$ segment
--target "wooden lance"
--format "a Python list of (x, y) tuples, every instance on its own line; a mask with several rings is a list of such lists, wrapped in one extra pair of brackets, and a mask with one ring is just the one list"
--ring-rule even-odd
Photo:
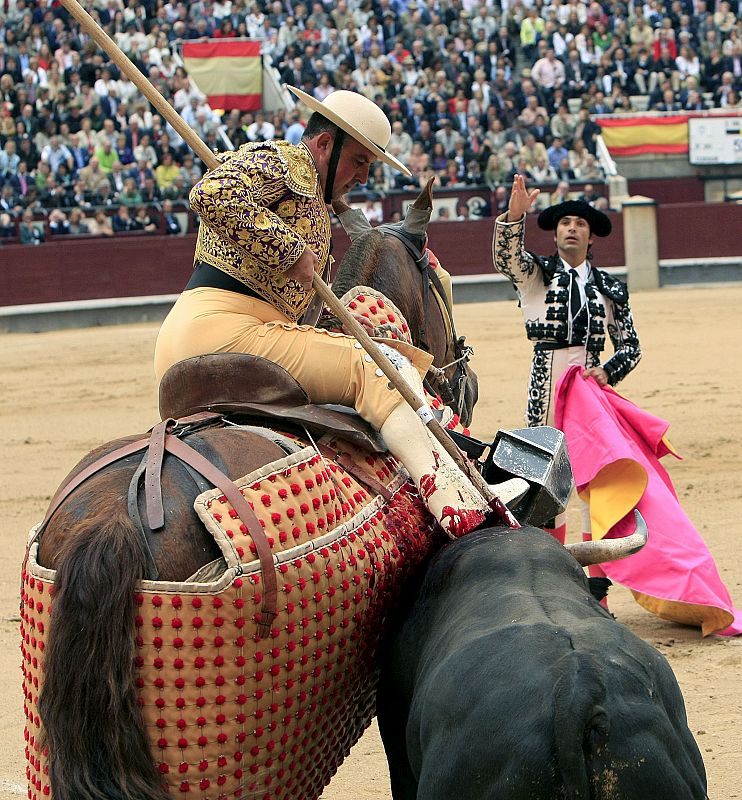
[[(378, 346), (316, 272), (313, 277), (313, 288), (344, 326), (363, 346), (394, 387), (417, 413), (439, 443), (469, 478), (488, 503), (492, 503), (495, 497), (484, 479), (471, 465), (421, 399), (401, 376)], [(210, 171), (220, 166), (216, 156), (153, 85), (120, 49), (77, 0), (61, 0), (63, 6), (80, 24), (112, 61), (137, 87), (156, 110), (178, 133)]]

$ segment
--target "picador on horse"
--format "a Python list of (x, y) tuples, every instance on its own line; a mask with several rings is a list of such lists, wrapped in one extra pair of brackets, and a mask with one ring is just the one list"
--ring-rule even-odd
[[(312, 301), (312, 274), (324, 271), (330, 260), (331, 222), (326, 206), (367, 181), (370, 167), (377, 157), (408, 175), (408, 168), (384, 150), (390, 136), (389, 122), (379, 107), (356, 92), (337, 91), (322, 102), (291, 88), (313, 111), (299, 146), (276, 142), (247, 145), (225, 159), (220, 168), (208, 174), (191, 192), (191, 206), (202, 220), (196, 251), (196, 269), (186, 289), (163, 324), (156, 347), (155, 368), (159, 380), (174, 363), (199, 354), (229, 351), (257, 355), (283, 367), (297, 380), (314, 404), (335, 403), (352, 407), (381, 434), (390, 452), (400, 459), (419, 488), (422, 481), (428, 488), (424, 494), (429, 510), (449, 533), (458, 536), (481, 524), (491, 509), (476, 489), (426, 431), (423, 424), (354, 338), (298, 323)], [(401, 346), (386, 352), (400, 372), (423, 397), (422, 381), (432, 361), (428, 353)], [(500, 491), (519, 491), (520, 482)]]
[[(449, 280), (426, 247), (425, 227), (432, 207), (428, 185), (398, 228), (372, 229), (341, 198), (366, 178), (375, 158), (407, 174), (406, 167), (385, 151), (392, 129), (378, 106), (354, 92), (335, 91), (323, 103), (290, 87), (313, 112), (298, 147), (282, 141), (249, 144), (227, 155), (191, 190), (190, 203), (200, 220), (193, 275), (160, 330), (154, 359), (163, 421), (146, 435), (112, 442), (89, 454), (68, 476), (30, 539), (23, 571), (22, 622), (29, 800), (164, 800), (169, 790), (203, 798), (317, 797), (374, 715), (378, 643), (403, 582), (446, 537), (458, 538), (488, 523), (517, 525), (508, 508), (531, 494), (532, 484), (493, 468), (491, 499), (425, 428), (430, 412), (423, 383), (436, 354), (435, 382), (449, 376), (457, 412), (468, 422), (477, 386), (453, 324)], [(323, 310), (312, 289), (314, 273), (330, 274), (330, 204), (353, 239), (333, 289), (368, 328), (384, 337), (383, 352), (420, 401), (414, 410), (358, 341), (335, 326), (314, 327)], [(382, 259), (387, 279), (345, 265)], [(603, 545), (595, 560), (610, 559)]]

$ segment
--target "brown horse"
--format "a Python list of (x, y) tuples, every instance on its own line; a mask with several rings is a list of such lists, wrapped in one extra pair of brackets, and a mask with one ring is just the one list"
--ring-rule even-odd
[[(223, 554), (194, 511), (194, 499), (204, 491), (203, 483), (176, 457), (164, 457), (160, 478), (165, 526), (155, 532), (146, 522), (149, 511), (138, 485), (142, 472), (142, 450), (118, 459), (90, 475), (61, 502), (42, 530), (36, 562), (48, 570), (54, 593), (53, 612), (45, 640), (43, 684), (39, 693), (37, 717), (31, 695), (39, 676), (27, 677), (27, 715), (43, 724), (42, 742), (31, 742), (47, 753), (50, 785), (55, 800), (162, 800), (168, 795), (153, 758), (145, 732), (136, 683), (137, 633), (135, 592), (143, 580), (184, 581)], [(352, 244), (335, 280), (338, 294), (356, 282), (378, 289), (388, 296), (408, 319), (415, 343), (423, 341), (441, 367), (457, 359), (456, 344), (447, 337), (446, 321), (437, 302), (426, 304), (422, 298), (428, 287), (408, 249), (398, 237), (373, 231)], [(263, 435), (235, 427), (203, 427), (188, 435), (187, 443), (233, 481), (287, 455), (287, 448)], [(476, 381), (464, 360), (448, 368), (448, 375), (460, 374), (462, 418), (469, 420), (476, 395)], [(72, 471), (63, 486), (101, 458), (141, 438), (134, 435), (102, 446), (85, 457)], [(24, 574), (24, 638), (36, 648), (37, 624), (27, 611), (29, 578)], [(417, 199), (420, 206), (430, 205), (430, 188)], [(38, 749), (30, 752), (29, 761), (38, 765)], [(36, 662), (29, 649), (26, 660)], [(406, 510), (402, 518), (413, 521)], [(372, 678), (366, 687), (373, 693)], [(418, 519), (415, 527), (426, 530)]]
[[(463, 425), (470, 425), (478, 393), (476, 375), (468, 363), (472, 351), (457, 334), (451, 308), (444, 310), (434, 296), (441, 296), (441, 287), (425, 253), (427, 242), (427, 220), (432, 209), (432, 186), (435, 179), (431, 179), (421, 191), (402, 222), (396, 225), (384, 224), (374, 228), (370, 224), (358, 226), (351, 234), (353, 244), (343, 260), (341, 269), (333, 284), (333, 291), (340, 297), (352, 287), (363, 285), (376, 288), (395, 302), (406, 319), (415, 345), (434, 355), (433, 367), (444, 368), (445, 380), (436, 380), (430, 372), (426, 387), (434, 397), (438, 392), (459, 416)], [(349, 207), (336, 201), (335, 207), (339, 212)]]

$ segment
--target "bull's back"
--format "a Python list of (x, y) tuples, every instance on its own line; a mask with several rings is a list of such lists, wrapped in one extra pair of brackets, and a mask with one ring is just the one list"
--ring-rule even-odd
[(394, 785), (395, 766), (403, 789), (394, 797), (448, 798), (452, 797), (543, 800), (564, 797), (622, 800), (705, 799), (705, 776), (699, 752), (688, 730), (682, 698), (669, 665), (660, 654), (606, 614), (591, 597), (581, 569), (561, 547), (543, 533), (527, 531), (481, 536), (455, 543), (438, 556), (428, 572), (419, 597), (393, 641), (382, 685), (390, 702), (380, 701), (380, 722), (387, 745), (405, 749), (405, 758), (390, 758)]

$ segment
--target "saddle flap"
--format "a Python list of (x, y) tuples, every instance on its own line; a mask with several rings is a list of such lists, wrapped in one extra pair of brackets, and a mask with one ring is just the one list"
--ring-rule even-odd
[(238, 353), (218, 353), (189, 358), (175, 364), (163, 376), (159, 391), (159, 407), (161, 418), (179, 419), (200, 411), (210, 411), (226, 415), (235, 414), (254, 420), (279, 420), (306, 428), (319, 436), (330, 432), (371, 452), (383, 452), (385, 448), (380, 435), (351, 408), (336, 406), (330, 407), (312, 404), (300, 384), (282, 367), (262, 357)]

